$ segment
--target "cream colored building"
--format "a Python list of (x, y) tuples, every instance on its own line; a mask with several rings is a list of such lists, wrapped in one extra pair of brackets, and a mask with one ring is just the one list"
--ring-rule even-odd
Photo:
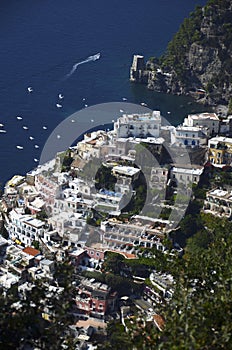
[(204, 212), (209, 213), (216, 216), (221, 217), (231, 218), (232, 212), (232, 189), (228, 190), (225, 190), (217, 188), (207, 192), (205, 201), (204, 202), (204, 206), (203, 208)]
[(208, 146), (209, 150), (208, 157), (211, 164), (223, 166), (221, 165), (231, 165), (232, 163), (232, 138), (225, 137), (219, 136), (221, 137), (217, 137), (211, 138), (208, 142)]
[(188, 117), (184, 119), (184, 121), (183, 125), (185, 126), (196, 127), (200, 126), (206, 128), (210, 129), (209, 130), (210, 135), (217, 135), (219, 131), (219, 126), (220, 122), (218, 116), (214, 113), (205, 112), (203, 113), (195, 114), (191, 114), (187, 116)]

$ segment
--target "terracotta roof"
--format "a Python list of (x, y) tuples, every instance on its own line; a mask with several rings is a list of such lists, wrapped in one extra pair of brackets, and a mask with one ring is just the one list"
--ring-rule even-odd
[(161, 331), (163, 330), (165, 323), (164, 318), (161, 316), (157, 314), (156, 314), (153, 316), (154, 320), (154, 321), (158, 329)]
[(30, 255), (35, 256), (39, 255), (40, 253), (40, 251), (32, 247), (27, 247), (23, 249), (23, 252)]
[(135, 259), (138, 257), (134, 254), (128, 253), (123, 251), (113, 250), (115, 249), (106, 248), (105, 251), (110, 251), (123, 255), (125, 258), (130, 259)]
[(128, 259), (133, 259), (137, 258), (135, 254), (132, 254), (124, 252), (122, 254)]

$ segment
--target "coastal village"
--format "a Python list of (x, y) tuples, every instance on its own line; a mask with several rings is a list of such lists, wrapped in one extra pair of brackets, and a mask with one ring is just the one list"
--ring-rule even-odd
[[(19, 130), (14, 128), (12, 116), (29, 122), (23, 128), (23, 138), (29, 128), (34, 136), (29, 136), (30, 142), (38, 137), (37, 127), (50, 131), (48, 122), (63, 119), (64, 115), (81, 103), (92, 126), (98, 118), (97, 112), (91, 113), (88, 106), (102, 100), (117, 99), (123, 94), (122, 101), (144, 98), (137, 112), (129, 113), (127, 107), (106, 117), (114, 123), (91, 128), (79, 137), (76, 133), (75, 123), (69, 133), (62, 125), (64, 133), (51, 133), (48, 140), (63, 142), (65, 135), (69, 140), (54, 157), (46, 154), (48, 161), (41, 161), (48, 148), (44, 148), (39, 162), (38, 153), (33, 153), (35, 167), (25, 174), (16, 174), (0, 188), (0, 305), (2, 313), (0, 320), (0, 349), (13, 350), (206, 350), (231, 349), (232, 319), (232, 71), (232, 0), (206, 0), (185, 18), (192, 5), (149, 3), (141, 16), (141, 3), (124, 3), (122, 9), (105, 3), (97, 8), (86, 3), (74, 2), (68, 6), (59, 3), (40, 6), (33, 2), (24, 6), (4, 6), (2, 73), (2, 114), (5, 119), (0, 125), (0, 132), (8, 137), (10, 146), (15, 137), (17, 152), (25, 148)], [(156, 97), (162, 94), (188, 96), (189, 101), (180, 105), (187, 114), (178, 126), (174, 121), (181, 119), (167, 104), (164, 109), (168, 110), (170, 124), (162, 115), (162, 104), (149, 110)], [(131, 89), (125, 84), (123, 71), (127, 58), (136, 47), (141, 49), (141, 41), (145, 53), (153, 53), (146, 63), (143, 55), (134, 54), (129, 74), (130, 85), (143, 84), (148, 93), (140, 94), (143, 89)], [(8, 168), (12, 150), (4, 139), (2, 165)], [(183, 22), (161, 56), (156, 57), (183, 16)], [(25, 158), (19, 158), (14, 167), (30, 157), (24, 151)], [(196, 112), (193, 100), (205, 107)], [(128, 26), (132, 17), (136, 26)], [(39, 152), (39, 141), (34, 147)], [(4, 125), (13, 126), (6, 131)]]
[[(73, 334), (76, 341), (75, 349), (96, 349), (100, 337), (104, 338), (107, 323), (111, 320), (118, 320), (127, 331), (127, 321), (133, 322), (135, 316), (153, 324), (161, 333), (165, 322), (162, 316), (162, 305), (171, 299), (175, 288), (175, 280), (169, 272), (163, 273), (155, 269), (148, 273), (135, 275), (121, 265), (119, 274), (123, 277), (131, 279), (136, 287), (121, 290), (94, 277), (108, 273), (110, 262), (116, 265), (119, 261), (114, 257), (119, 255), (127, 261), (135, 261), (142, 256), (155, 256), (155, 251), (175, 259), (183, 254), (183, 248), (176, 242), (171, 242), (169, 234), (178, 227), (179, 221), (184, 215), (192, 194), (192, 188), (198, 184), (205, 172), (210, 166), (220, 169), (232, 165), (232, 116), (220, 116), (213, 112), (187, 115), (182, 124), (175, 127), (171, 125), (163, 125), (160, 111), (152, 111), (151, 113), (135, 114), (118, 116), (111, 131), (100, 130), (86, 133), (81, 141), (67, 150), (56, 155), (55, 159), (40, 165), (23, 176), (17, 174), (5, 184), (0, 204), (1, 210), (0, 262), (0, 286), (3, 294), (15, 287), (17, 291), (17, 308), (21, 308), (25, 301), (26, 295), (39, 283), (48, 291), (40, 310), (40, 315), (45, 322), (52, 323), (55, 311), (51, 306), (51, 300), (58, 301), (65, 288), (65, 284), (58, 272), (60, 266), (72, 267), (71, 280), (72, 292), (69, 296), (70, 307), (69, 312), (72, 317), (72, 323), (69, 327), (69, 332)], [(232, 188), (219, 186), (208, 190), (202, 211), (219, 217), (232, 218)], [(21, 349), (30, 349), (27, 341)], [(63, 342), (62, 349), (70, 348)]]

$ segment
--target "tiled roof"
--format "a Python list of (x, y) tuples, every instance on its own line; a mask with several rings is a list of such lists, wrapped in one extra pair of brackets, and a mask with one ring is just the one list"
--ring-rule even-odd
[(27, 247), (23, 249), (23, 252), (30, 255), (35, 256), (39, 255), (40, 253), (40, 251), (32, 247)]
[(165, 323), (165, 322), (162, 316), (161, 316), (157, 314), (156, 314), (153, 316), (154, 320), (154, 321), (159, 330), (162, 331), (164, 327)]

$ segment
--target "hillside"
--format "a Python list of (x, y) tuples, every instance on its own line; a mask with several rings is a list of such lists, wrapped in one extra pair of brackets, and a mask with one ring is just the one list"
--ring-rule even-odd
[(205, 7), (198, 7), (183, 22), (178, 31), (170, 42), (164, 55), (159, 58), (150, 58), (146, 65), (146, 73), (148, 88), (158, 91), (176, 94), (191, 94), (196, 98), (207, 104), (228, 104), (232, 95), (232, 0), (209, 0)]

